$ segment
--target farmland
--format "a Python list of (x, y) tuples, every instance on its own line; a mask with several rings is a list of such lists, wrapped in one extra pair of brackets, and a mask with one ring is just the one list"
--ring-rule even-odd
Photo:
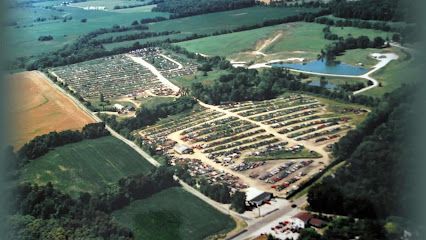
[(58, 188), (69, 194), (76, 195), (79, 191), (84, 191), (92, 193), (97, 192), (104, 192), (115, 185), (120, 178), (131, 175), (147, 173), (153, 166), (124, 143), (113, 137), (105, 137), (93, 140), (88, 140), (59, 147), (45, 155), (32, 161), (24, 166), (20, 173), (20, 181), (28, 181), (43, 185), (50, 181)]
[[(301, 57), (311, 59), (315, 58), (326, 45), (332, 42), (323, 38), (323, 31), (324, 25), (313, 23), (297, 22), (241, 32), (234, 33), (183, 42), (177, 44), (188, 49), (189, 51), (198, 52), (209, 55), (221, 55), (237, 61), (284, 59), (282, 58)], [(349, 27), (342, 28), (332, 27), (331, 31), (342, 37), (347, 37), (349, 33), (354, 37), (365, 35), (371, 38), (378, 36), (387, 37), (390, 33), (368, 29), (361, 29)], [(270, 44), (263, 46), (261, 50), (268, 56), (257, 56), (263, 54), (253, 54), (253, 51), (258, 50), (262, 44), (266, 39), (275, 39)]]
[[(245, 102), (212, 106), (205, 104), (201, 104), (202, 108), (197, 112), (179, 119), (165, 119), (159, 124), (147, 127), (136, 132), (147, 142), (156, 146), (164, 153), (171, 157), (171, 164), (186, 166), (190, 175), (198, 179), (204, 178), (213, 183), (225, 183), (231, 187), (231, 191), (242, 190), (250, 185), (270, 192), (272, 187), (276, 189), (276, 194), (285, 196), (324, 167), (330, 162), (329, 153), (331, 144), (337, 141), (364, 118), (369, 110), (360, 106), (341, 103), (303, 95), (290, 94), (276, 99), (257, 102)], [(185, 145), (193, 148), (194, 154), (177, 153), (174, 149), (175, 144)]]
[(72, 101), (50, 84), (45, 76), (38, 72), (24, 72), (15, 74), (10, 76), (10, 81), (13, 88), (14, 95), (14, 107), (11, 111), (13, 116), (16, 129), (19, 129), (12, 138), (13, 145), (18, 148), (36, 136), (48, 133), (52, 131), (60, 131), (70, 129), (76, 130), (80, 129), (87, 124), (93, 122), (93, 119), (76, 106)]
[[(46, 9), (36, 4), (35, 7), (27, 8), (20, 8), (16, 9), (11, 20), (17, 22), (17, 26), (11, 26), (7, 28), (8, 33), (14, 40), (11, 46), (16, 50), (15, 55), (17, 57), (25, 56), (29, 57), (59, 49), (66, 44), (70, 44), (77, 40), (78, 36), (98, 29), (111, 27), (114, 25), (123, 25), (128, 26), (135, 20), (139, 20), (145, 18), (151, 18), (159, 16), (168, 17), (169, 13), (153, 12), (149, 11), (146, 7), (141, 7), (109, 11), (95, 10), (85, 10), (79, 7), (59, 6), (59, 2), (53, 2), (47, 6), (54, 6), (54, 9)], [(297, 14), (301, 12), (310, 11), (317, 11), (313, 9), (283, 8), (251, 7), (250, 8), (221, 12), (170, 20), (156, 23), (149, 24), (150, 30), (154, 32), (171, 31), (181, 31), (182, 33), (171, 37), (174, 38), (181, 38), (193, 33), (202, 34), (210, 34), (217, 31), (224, 30), (228, 30), (245, 25), (253, 25), (269, 19), (274, 19)], [(45, 35), (51, 35), (54, 39), (51, 41), (43, 42), (37, 41), (38, 37)], [(40, 22), (33, 22), (38, 17), (51, 19), (51, 16), (57, 16), (57, 19)], [(135, 41), (129, 41), (128, 45), (124, 44), (118, 46), (129, 46)], [(87, 23), (82, 23), (80, 20), (84, 18), (87, 19)], [(63, 21), (64, 17), (71, 17), (71, 20)], [(112, 49), (107, 44), (106, 49)], [(90, 2), (78, 4), (90, 4)]]
[[(266, 20), (283, 18), (287, 16), (296, 15), (303, 12), (318, 11), (314, 9), (292, 8), (280, 8), (258, 7), (251, 7), (253, 8), (248, 8), (229, 11), (206, 14), (199, 16), (194, 16), (176, 19), (154, 23), (150, 23), (149, 26), (150, 31), (158, 32), (167, 31), (180, 31), (180, 34), (176, 34), (170, 37), (172, 39), (180, 39), (184, 36), (187, 36), (193, 34), (211, 34), (215, 32), (219, 32), (222, 30), (231, 30), (243, 26), (248, 26), (264, 22)], [(131, 46), (135, 41), (130, 41), (121, 43), (105, 44), (106, 49), (112, 49), (114, 45), (123, 47), (126, 46)], [(144, 39), (141, 43), (145, 41), (150, 41), (150, 39)], [(122, 35), (118, 33), (113, 36)]]
[(136, 239), (168, 240), (181, 239), (189, 239), (200, 240), (212, 235), (229, 231), (236, 226), (234, 222), (230, 217), (217, 211), (205, 203), (181, 188), (172, 188), (163, 191), (143, 200), (139, 200), (134, 202), (129, 206), (121, 210), (114, 212), (114, 216), (118, 222), (128, 227), (134, 231)]
[[(26, 8), (17, 10), (16, 18), (19, 28), (13, 27), (8, 27), (7, 31), (14, 40), (11, 46), (15, 51), (16, 57), (25, 56), (32, 56), (56, 50), (62, 47), (66, 44), (70, 44), (77, 40), (79, 36), (98, 29), (111, 27), (116, 24), (129, 26), (135, 20), (139, 20), (143, 18), (150, 18), (158, 16), (167, 16), (169, 14), (153, 12), (148, 12), (120, 13), (103, 11), (85, 10), (74, 7), (56, 7), (61, 10), (48, 10), (41, 8)], [(48, 18), (52, 15), (60, 17), (60, 19), (41, 22), (33, 22), (38, 17), (43, 17)], [(51, 41), (43, 42), (37, 41), (38, 37), (44, 35), (51, 35), (54, 39)], [(61, 19), (65, 16), (73, 18), (65, 22)], [(79, 20), (87, 18), (87, 23), (83, 23)]]

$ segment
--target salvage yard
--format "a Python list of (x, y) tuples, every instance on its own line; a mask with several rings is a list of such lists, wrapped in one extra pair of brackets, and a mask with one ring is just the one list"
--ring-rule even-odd
[(170, 156), (172, 165), (186, 166), (189, 174), (197, 179), (203, 178), (212, 183), (226, 183), (231, 187), (231, 191), (243, 190), (250, 186), (267, 191), (271, 191), (278, 195), (285, 196), (298, 188), (301, 184), (326, 167), (330, 162), (331, 144), (337, 142), (349, 130), (355, 127), (355, 123), (364, 118), (369, 110), (357, 105), (351, 105), (306, 95), (290, 94), (282, 97), (265, 101), (232, 103), (216, 106), (202, 104), (197, 112), (178, 119), (164, 119), (160, 124), (149, 126), (134, 133), (147, 142), (155, 146), (157, 150)]

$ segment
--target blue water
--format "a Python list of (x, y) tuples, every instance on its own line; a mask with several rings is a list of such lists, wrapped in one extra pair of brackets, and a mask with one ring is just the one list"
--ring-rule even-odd
[(342, 63), (337, 63), (334, 65), (326, 65), (326, 61), (320, 60), (315, 60), (317, 61), (312, 61), (304, 64), (300, 63), (277, 63), (269, 64), (273, 67), (277, 67), (286, 68), (305, 71), (318, 73), (333, 74), (353, 76), (362, 75), (368, 72), (368, 69), (361, 67), (353, 66), (348, 64)]

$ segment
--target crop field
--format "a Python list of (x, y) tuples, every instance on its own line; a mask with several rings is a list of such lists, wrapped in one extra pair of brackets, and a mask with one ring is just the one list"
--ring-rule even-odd
[(130, 175), (148, 173), (153, 167), (151, 164), (123, 142), (111, 136), (90, 140), (85, 140), (81, 142), (66, 145), (50, 151), (45, 155), (32, 161), (24, 166), (20, 173), (20, 180), (33, 182), (41, 185), (51, 181), (57, 187), (67, 193), (78, 196), (78, 192), (84, 191), (92, 193), (97, 192), (103, 192), (109, 188), (114, 187), (120, 178)]
[(101, 0), (94, 0), (90, 1), (86, 1), (82, 2), (72, 3), (68, 6), (73, 7), (82, 8), (86, 10), (95, 9), (101, 9), (105, 11), (119, 11), (118, 9), (114, 9), (115, 6), (121, 6), (138, 5), (143, 4), (149, 2), (147, 1), (126, 0), (107, 0), (109, 1)]
[[(199, 179), (204, 178), (211, 182), (220, 182), (228, 184), (232, 191), (253, 186), (270, 192), (272, 187), (276, 189), (276, 194), (286, 195), (323, 168), (330, 162), (329, 154), (331, 144), (337, 141), (364, 118), (369, 110), (357, 105), (350, 105), (304, 95), (290, 94), (279, 98), (257, 102), (246, 102), (221, 105), (216, 107), (201, 104), (204, 108), (195, 113), (180, 119), (164, 119), (161, 123), (141, 129), (138, 133), (144, 140), (156, 146), (171, 157), (171, 165), (186, 165), (189, 173)], [(175, 143), (193, 148), (194, 154), (185, 153), (181, 154), (174, 150)]]
[(98, 96), (102, 93), (106, 97), (110, 98), (127, 95), (137, 95), (146, 91), (149, 91), (156, 95), (175, 95), (174, 91), (164, 84), (148, 69), (139, 63), (136, 62), (127, 55), (113, 55), (115, 56), (101, 58), (80, 63), (51, 69), (50, 71), (59, 77), (59, 80), (67, 84), (85, 98), (90, 98)]
[[(188, 49), (189, 51), (198, 52), (209, 55), (221, 55), (237, 61), (263, 60), (282, 59), (294, 57), (299, 57), (311, 59), (315, 58), (326, 45), (332, 42), (323, 38), (323, 31), (324, 25), (314, 23), (298, 22), (257, 29), (241, 32), (233, 33), (188, 41), (177, 44)], [(332, 27), (331, 31), (341, 36), (346, 37), (350, 34), (355, 37), (365, 35), (371, 38), (378, 36), (386, 37), (390, 33), (368, 29), (361, 29), (349, 27), (341, 28)], [(255, 54), (256, 50), (260, 50), (265, 54)], [(271, 42), (268, 44), (262, 44), (267, 40)]]
[[(75, 7), (66, 7), (58, 6), (59, 3), (53, 3), (56, 10), (49, 9), (45, 9), (41, 7), (21, 8), (17, 9), (11, 20), (17, 22), (17, 26), (11, 26), (6, 28), (7, 33), (13, 41), (10, 46), (14, 49), (14, 56), (18, 57), (25, 56), (27, 57), (50, 52), (59, 49), (65, 45), (73, 43), (79, 36), (98, 29), (111, 27), (115, 24), (129, 26), (135, 20), (139, 20), (145, 18), (152, 18), (158, 16), (166, 17), (170, 14), (165, 13), (141, 11), (142, 12), (111, 12), (105, 11), (85, 10)], [(51, 18), (53, 15), (60, 19), (52, 20), (48, 20), (41, 22), (34, 22), (38, 17)], [(38, 37), (49, 35), (53, 37), (53, 41), (38, 41)], [(88, 19), (86, 23), (79, 21), (84, 18)], [(72, 18), (71, 20), (63, 21), (64, 17)]]
[(146, 199), (136, 201), (132, 203), (127, 207), (113, 213), (114, 218), (123, 225), (129, 227), (135, 234), (135, 239), (167, 240), (184, 239), (200, 240), (205, 239), (209, 236), (230, 231), (235, 227), (235, 223), (230, 217), (219, 212), (204, 202), (181, 188), (176, 187), (164, 190)]
[(16, 129), (15, 136), (12, 136), (11, 142), (17, 149), (25, 143), (32, 139), (36, 136), (48, 133), (52, 131), (61, 131), (69, 129), (78, 130), (87, 124), (95, 121), (91, 117), (77, 107), (71, 100), (50, 84), (45, 76), (39, 72), (34, 71), (32, 72), (24, 72), (11, 75), (10, 80), (14, 97), (11, 111), (13, 119), (14, 127)]

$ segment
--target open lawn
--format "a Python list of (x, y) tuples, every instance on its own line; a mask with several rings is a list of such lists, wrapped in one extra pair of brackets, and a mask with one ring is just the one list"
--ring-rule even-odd
[[(323, 34), (322, 30), (325, 25), (313, 23), (299, 22), (293, 23), (285, 24), (229, 34), (199, 39), (178, 43), (180, 46), (184, 47), (193, 52), (198, 52), (209, 55), (216, 55), (228, 57), (232, 59), (240, 61), (261, 60), (283, 59), (293, 57), (301, 57), (310, 59), (314, 59), (326, 45), (332, 42), (323, 38)], [(386, 37), (388, 33), (375, 30), (347, 27), (345, 28), (332, 28), (331, 31), (341, 36), (347, 37), (350, 34), (355, 37), (365, 35), (371, 38), (378, 36)], [(264, 56), (254, 55), (253, 50), (260, 50), (268, 56)], [(266, 45), (262, 44), (267, 39), (272, 42)]]
[(205, 84), (212, 84), (214, 80), (218, 79), (221, 75), (224, 75), (228, 73), (227, 71), (223, 70), (214, 70), (212, 71), (207, 73), (207, 77), (206, 75), (205, 77), (203, 72), (198, 72), (194, 75), (188, 75), (177, 77), (169, 80), (173, 83), (181, 87), (183, 87), (190, 88), (193, 83), (199, 82)]
[(412, 82), (414, 78), (415, 74), (419, 73), (419, 63), (417, 59), (412, 58), (404, 52), (400, 51), (399, 55), (399, 59), (395, 60), (391, 62), (386, 66), (373, 74), (372, 77), (378, 80), (381, 85), (378, 87), (365, 92), (364, 95), (380, 97), (387, 93), (391, 92), (399, 87), (403, 84)]
[(166, 240), (183, 240), (187, 239), (196, 240), (200, 240), (214, 234), (227, 232), (231, 230), (235, 227), (235, 223), (230, 217), (223, 214), (214, 209), (201, 200), (192, 195), (181, 188), (178, 187), (165, 190), (146, 199), (133, 202), (127, 207), (113, 213), (116, 220), (123, 225), (129, 227), (135, 234), (135, 239)]
[(49, 83), (47, 78), (42, 73), (35, 71), (30, 72), (23, 72), (11, 75), (9, 78), (13, 94), (11, 114), (16, 131), (14, 136), (11, 136), (11, 144), (18, 148), (36, 136), (48, 133), (52, 131), (61, 131), (70, 129), (75, 130), (79, 130), (88, 123), (95, 122), (92, 118), (75, 105), (72, 101)]
[(32, 182), (39, 184), (45, 184), (50, 181), (58, 188), (72, 195), (76, 195), (82, 191), (93, 193), (94, 192), (103, 192), (109, 187), (114, 186), (120, 178), (131, 175), (147, 173), (153, 166), (123, 142), (111, 136), (90, 140), (85, 140), (77, 143), (69, 144), (52, 150), (45, 155), (32, 161), (24, 166), (20, 173), (20, 180)]

